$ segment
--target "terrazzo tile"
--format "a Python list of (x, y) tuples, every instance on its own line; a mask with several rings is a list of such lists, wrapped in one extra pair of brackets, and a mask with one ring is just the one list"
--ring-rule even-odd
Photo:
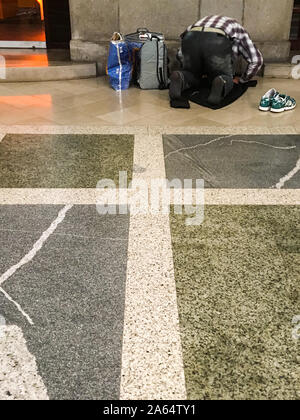
[(171, 216), (171, 226), (175, 272), (188, 399), (300, 399), (299, 378), (300, 371), (299, 342), (292, 339), (293, 317), (300, 314), (299, 231), (299, 207), (289, 206), (206, 206), (206, 219), (201, 227), (186, 227), (182, 216)]
[(113, 179), (118, 184), (119, 171), (127, 171), (129, 180), (132, 176), (133, 154), (134, 137), (129, 135), (74, 135), (70, 134), (60, 135), (48, 134), (42, 135), (34, 134), (7, 134), (0, 144), (0, 188), (95, 188), (99, 180), (103, 178)]
[(18, 326), (1, 326), (0, 343), (0, 400), (47, 400), (48, 396), (43, 382), (38, 373), (35, 359), (28, 351), (22, 331)]
[[(164, 148), (167, 179), (177, 178), (181, 180), (188, 179), (204, 179), (206, 188), (238, 188), (242, 189), (261, 188), (273, 188), (295, 168), (299, 168), (300, 146), (300, 135), (271, 135), (226, 134), (222, 135), (164, 135)], [(294, 177), (295, 173), (285, 180), (283, 188), (300, 188), (299, 177)]]
[(186, 400), (186, 395), (177, 306), (170, 233), (170, 227), (168, 215), (161, 216), (155, 215), (131, 215), (130, 224), (127, 271), (125, 317), (122, 362), (121, 400)]
[[(39, 374), (45, 386), (50, 399), (118, 399), (120, 394), (121, 361), (124, 315), (129, 220), (129, 216), (99, 216), (95, 206), (75, 206), (69, 210), (63, 221), (45, 243), (32, 260), (23, 266), (1, 285), (4, 289), (32, 319), (34, 325), (30, 325), (20, 311), (0, 292), (0, 302), (1, 314), (6, 320), (8, 326), (16, 326), (22, 329), (28, 352), (35, 358)], [(1, 247), (0, 267), (3, 272), (16, 263), (32, 248), (34, 243), (49, 226), (49, 220), (56, 216), (62, 206), (1, 206)], [(4, 231), (5, 220), (9, 220), (10, 232)], [(27, 234), (20, 230), (20, 223), (27, 229)], [(36, 227), (33, 219), (39, 220)]]
[[(127, 268), (126, 293), (122, 363), (121, 400), (181, 400), (186, 399), (185, 381), (184, 376), (174, 274), (170, 230), (169, 215), (152, 214), (149, 208), (144, 215), (131, 213), (130, 222)], [(163, 179), (165, 176), (162, 139), (160, 135), (140, 135), (135, 135), (133, 182), (142, 182), (151, 187), (152, 179)]]

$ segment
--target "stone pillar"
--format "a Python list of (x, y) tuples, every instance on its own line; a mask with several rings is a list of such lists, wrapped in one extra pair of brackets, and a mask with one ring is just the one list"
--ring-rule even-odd
[(120, 29), (122, 33), (128, 33), (135, 32), (138, 27), (145, 27), (154, 32), (163, 32), (168, 40), (178, 40), (180, 34), (192, 23), (199, 17), (199, 0), (123, 0), (119, 0), (120, 6)]
[(109, 42), (111, 36), (114, 31), (120, 31), (126, 34), (134, 31), (139, 27), (147, 27), (153, 31), (163, 32), (166, 36), (172, 63), (179, 44), (179, 36), (186, 27), (200, 18), (207, 15), (216, 14), (226, 15), (234, 18), (244, 25), (257, 45), (262, 51), (266, 61), (285, 61), (289, 58), (290, 48), (289, 37), (293, 5), (293, 0), (151, 0), (147, 1), (143, 0), (69, 0), (72, 26), (71, 58), (76, 61), (93, 61), (98, 63), (98, 70), (100, 74), (104, 74), (106, 65)]
[(231, 17), (237, 20), (241, 25), (243, 22), (244, 4), (244, 0), (206, 0), (202, 0), (201, 5), (201, 17), (213, 15), (221, 15)]
[(71, 59), (75, 61), (86, 61), (97, 62), (99, 74), (104, 74), (106, 65), (109, 41), (113, 32), (119, 31), (119, 0), (69, 0), (70, 8), (72, 35), (72, 39), (70, 45)]
[(131, 33), (136, 31), (138, 27), (145, 27), (152, 31), (161, 32), (166, 36), (170, 62), (170, 68), (173, 70), (179, 66), (176, 60), (176, 55), (180, 44), (179, 37), (182, 32), (192, 23), (199, 19), (200, 4), (199, 0), (149, 0), (148, 2), (144, 0), (119, 0), (120, 8), (120, 29), (122, 33)]
[(290, 52), (290, 43), (289, 39), (291, 26), (292, 15), (294, 0), (245, 0), (244, 15), (244, 25), (254, 39), (264, 55), (265, 61), (284, 61), (288, 60)]
[(266, 61), (287, 61), (290, 51), (290, 45), (289, 38), (294, 0), (232, 0), (228, 1), (224, 0), (202, 0), (201, 5), (201, 18), (208, 15), (219, 14), (232, 17), (244, 25), (257, 45), (261, 50)]

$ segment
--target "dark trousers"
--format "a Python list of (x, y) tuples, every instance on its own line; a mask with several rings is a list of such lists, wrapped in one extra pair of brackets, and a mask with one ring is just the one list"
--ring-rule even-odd
[(183, 66), (182, 73), (184, 77), (184, 89), (196, 88), (198, 87), (203, 76), (207, 76), (211, 83), (217, 76), (222, 76), (225, 81), (223, 97), (227, 96), (233, 88), (233, 78), (234, 74), (232, 56), (232, 48), (231, 41), (226, 37), (220, 34), (211, 32), (190, 31), (186, 33), (182, 40)]

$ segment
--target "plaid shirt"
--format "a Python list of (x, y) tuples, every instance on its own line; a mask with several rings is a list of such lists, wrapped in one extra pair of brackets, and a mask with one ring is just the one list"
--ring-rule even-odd
[(261, 53), (257, 48), (251, 39), (247, 31), (234, 19), (227, 17), (214, 15), (216, 16), (209, 16), (204, 18), (187, 28), (188, 32), (194, 27), (211, 27), (223, 30), (232, 42), (232, 50), (235, 57), (242, 55), (248, 63), (248, 66), (244, 74), (241, 79), (241, 82), (247, 82), (255, 76), (261, 68), (263, 64), (263, 57)]

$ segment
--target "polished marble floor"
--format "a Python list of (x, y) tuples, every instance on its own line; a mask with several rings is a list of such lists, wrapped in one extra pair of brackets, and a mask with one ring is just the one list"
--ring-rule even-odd
[[(62, 82), (0, 84), (0, 399), (202, 399), (278, 399), (299, 400), (300, 248), (299, 212), (300, 194), (300, 136), (299, 109), (279, 115), (258, 112), (257, 105), (260, 95), (273, 86), (300, 99), (299, 81), (265, 79), (232, 106), (219, 111), (208, 110), (192, 104), (191, 110), (170, 110), (166, 91), (140, 91), (133, 88), (121, 95), (109, 89), (106, 78)], [(126, 210), (150, 199), (153, 179), (205, 179), (204, 202), (198, 203), (204, 212), (204, 221), (195, 227), (186, 224), (188, 207), (181, 214), (155, 212), (148, 206), (142, 206), (143, 214)], [(122, 199), (110, 194), (106, 214), (99, 214), (97, 182), (108, 177), (117, 183), (119, 171), (126, 171), (133, 188), (123, 189)], [(162, 188), (162, 199), (167, 198), (169, 190)], [(130, 194), (135, 187), (137, 195), (134, 199)], [(141, 194), (146, 185), (147, 198)]]
[(272, 79), (261, 79), (257, 88), (249, 89), (243, 97), (229, 107), (219, 110), (210, 110), (191, 103), (191, 110), (170, 109), (167, 91), (142, 91), (136, 88), (132, 88), (119, 94), (110, 88), (106, 76), (95, 79), (53, 82), (29, 83), (6, 83), (0, 85), (0, 124), (5, 125), (85, 125), (108, 126), (174, 126), (197, 127), (201, 126), (210, 127), (232, 126), (237, 127), (283, 127), (300, 126), (300, 108), (278, 115), (270, 113), (258, 112), (258, 104), (261, 96), (268, 90), (273, 87), (284, 93), (288, 94), (300, 102), (300, 83), (296, 80)]

